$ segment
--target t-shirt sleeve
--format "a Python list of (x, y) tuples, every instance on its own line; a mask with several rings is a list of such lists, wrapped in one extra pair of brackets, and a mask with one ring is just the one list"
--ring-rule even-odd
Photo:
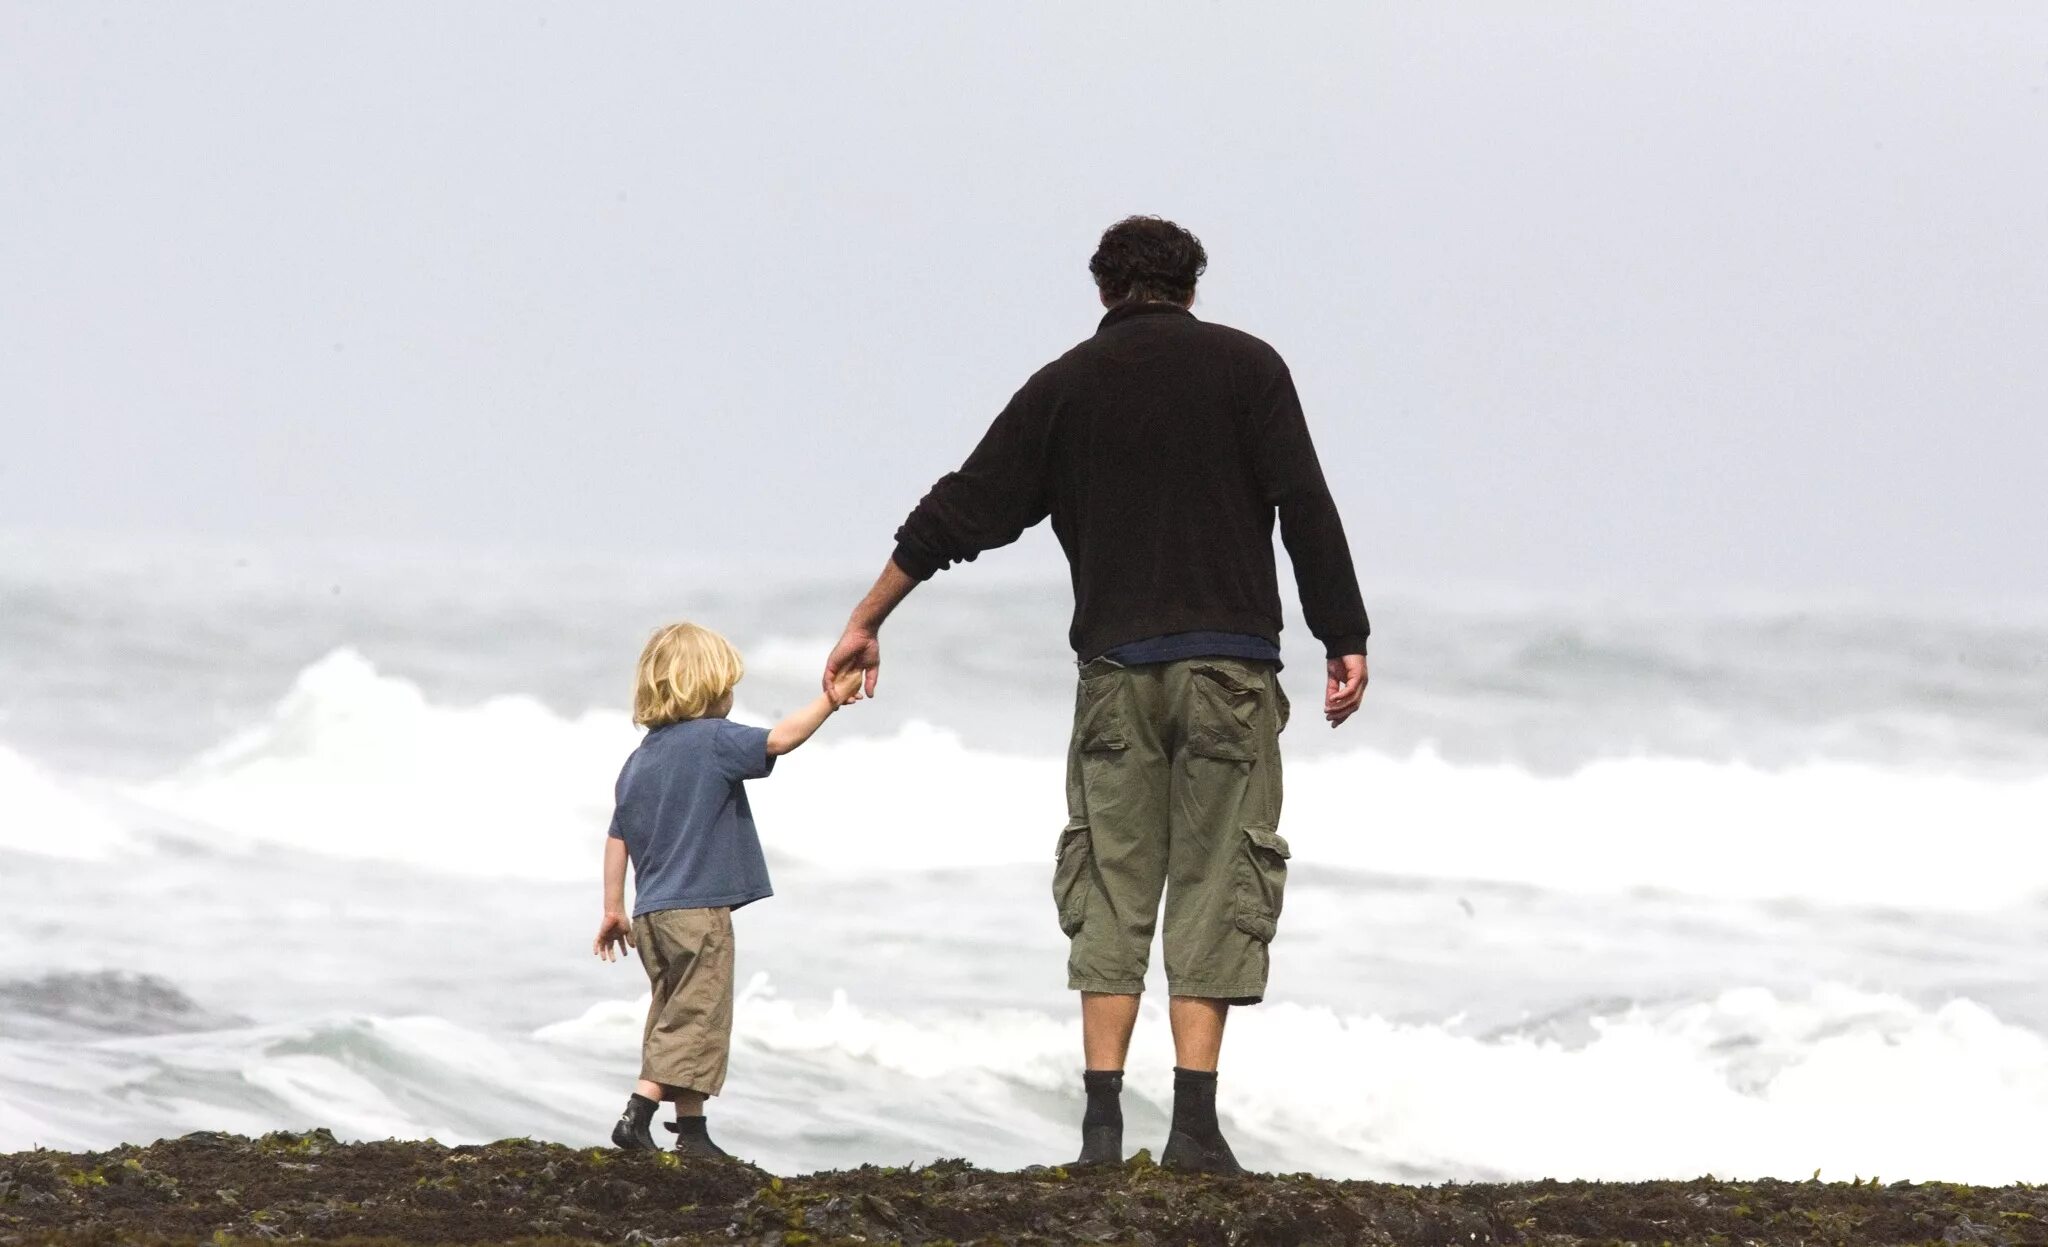
[(625, 840), (625, 833), (621, 823), (621, 818), (626, 787), (626, 776), (631, 766), (631, 757), (623, 766), (614, 786), (614, 807), (608, 828), (608, 837)]
[(717, 738), (717, 753), (729, 777), (736, 780), (765, 778), (772, 771), (775, 759), (767, 750), (769, 734), (767, 729), (738, 724), (727, 721), (719, 726)]

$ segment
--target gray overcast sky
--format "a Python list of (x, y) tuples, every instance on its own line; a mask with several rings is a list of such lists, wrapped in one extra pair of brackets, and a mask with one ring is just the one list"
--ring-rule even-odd
[[(1662, 591), (1693, 588), (2039, 597), (2048, 572), (2048, 5), (1983, 3), (1108, 5), (77, 4), (0, 5), (0, 527), (474, 543), (823, 559), (861, 576), (880, 565), (896, 522), (1034, 368), (1094, 328), (1086, 259), (1102, 226), (1134, 210), (1171, 215), (1203, 236), (1213, 261), (1196, 311), (1270, 339), (1292, 363), (1367, 581)], [(996, 562), (1021, 569), (1058, 558), (1043, 529)]]

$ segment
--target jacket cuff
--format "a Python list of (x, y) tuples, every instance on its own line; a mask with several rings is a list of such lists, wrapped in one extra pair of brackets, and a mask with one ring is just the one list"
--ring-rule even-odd
[(1355, 654), (1364, 656), (1367, 652), (1368, 633), (1362, 633), (1353, 635), (1325, 638), (1326, 657), (1332, 659)]
[(940, 565), (904, 541), (899, 540), (892, 555), (892, 560), (899, 569), (916, 581), (921, 582), (927, 581), (940, 569)]

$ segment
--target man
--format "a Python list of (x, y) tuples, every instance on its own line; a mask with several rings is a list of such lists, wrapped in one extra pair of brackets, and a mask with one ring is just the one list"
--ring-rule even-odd
[(1281, 614), (1271, 536), (1276, 517), (1293, 565), (1307, 624), (1328, 654), (1324, 715), (1333, 728), (1354, 714), (1367, 682), (1367, 620), (1339, 515), (1327, 489), (1288, 370), (1276, 351), (1250, 335), (1199, 320), (1189, 311), (1207, 256), (1194, 235), (1158, 217), (1131, 217), (1107, 229), (1090, 264), (1106, 312), (1096, 333), (1027, 380), (961, 468), (939, 480), (898, 529), (896, 550), (829, 657), (825, 677), (862, 668), (866, 696), (877, 689), (880, 625), (919, 581), (1008, 542), (1048, 516), (1070, 563), (1075, 605), (1070, 636), (1081, 670), (1067, 775), (1069, 819), (1058, 845), (1053, 890), (1070, 949), (1069, 988), (1081, 992), (1087, 1101), (1080, 1164), (1122, 1161), (1121, 1079), (1164, 892), (1164, 951), (1177, 1062), (1172, 1126), (1161, 1163), (1198, 1172), (1241, 1173), (1215, 1117), (1216, 1070), (1228, 1007), (1262, 999), (1290, 852), (1277, 831), (1281, 801), (1280, 734), (1289, 708), (1277, 681)]

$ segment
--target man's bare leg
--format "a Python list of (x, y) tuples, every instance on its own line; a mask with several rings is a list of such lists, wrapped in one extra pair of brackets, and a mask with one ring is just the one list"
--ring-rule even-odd
[(1077, 1164), (1117, 1164), (1122, 1162), (1122, 1118), (1120, 1100), (1124, 1067), (1140, 1004), (1139, 995), (1083, 992), (1081, 996), (1087, 1106), (1083, 1120), (1083, 1145)]
[(1140, 996), (1133, 995), (1081, 992), (1085, 1068), (1096, 1071), (1120, 1071), (1124, 1069), (1139, 1009)]
[(1229, 1005), (1227, 1001), (1193, 997), (1174, 996), (1170, 1003), (1170, 1018), (1176, 1054), (1176, 1066), (1182, 1069), (1212, 1073), (1217, 1070)]

